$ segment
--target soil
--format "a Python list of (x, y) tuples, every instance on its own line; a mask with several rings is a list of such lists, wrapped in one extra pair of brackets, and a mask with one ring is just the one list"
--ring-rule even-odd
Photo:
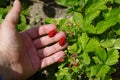
[(30, 7), (30, 15), (31, 19), (30, 17), (30, 23), (31, 27), (32, 27), (37, 24), (38, 25), (43, 25), (44, 24), (44, 20), (47, 18), (61, 18), (66, 17), (66, 12), (67, 12), (65, 7), (61, 6), (56, 4), (55, 0), (31, 0), (32, 5), (30, 5), (29, 9)]

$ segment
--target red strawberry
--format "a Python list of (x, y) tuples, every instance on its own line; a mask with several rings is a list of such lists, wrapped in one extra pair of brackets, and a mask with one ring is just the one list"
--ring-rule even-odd
[(53, 37), (57, 32), (55, 29), (53, 30), (51, 30), (48, 35), (49, 37)]
[(65, 59), (61, 58), (56, 62), (60, 63), (64, 61), (64, 60)]
[(76, 67), (78, 67), (78, 63), (76, 62), (75, 61), (73, 65)]
[(62, 46), (64, 45), (66, 41), (66, 37), (62, 37), (59, 41), (59, 45)]

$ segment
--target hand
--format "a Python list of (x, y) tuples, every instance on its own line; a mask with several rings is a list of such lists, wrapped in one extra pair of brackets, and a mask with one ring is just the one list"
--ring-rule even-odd
[(29, 77), (39, 70), (56, 62), (61, 58), (64, 56), (64, 52), (62, 50), (67, 47), (67, 43), (66, 43), (62, 46), (59, 45), (58, 41), (63, 37), (65, 37), (65, 34), (62, 32), (57, 33), (55, 36), (50, 38), (47, 34), (52, 30), (56, 29), (55, 25), (51, 24), (38, 27), (36, 27), (20, 33), (17, 32), (15, 28), (18, 21), (21, 10), (21, 6), (19, 0), (15, 0), (13, 7), (7, 15), (6, 17), (0, 26), (0, 64), (0, 68), (3, 67), (1, 72), (1, 68), (0, 70), (0, 75), (2, 75), (5, 80), (21, 80), (25, 79)]

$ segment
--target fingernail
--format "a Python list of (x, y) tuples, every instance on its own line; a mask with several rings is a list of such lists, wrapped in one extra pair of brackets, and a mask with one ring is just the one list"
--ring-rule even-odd
[(64, 45), (66, 41), (66, 37), (62, 37), (59, 41), (59, 45), (62, 46)]
[(14, 6), (17, 2), (18, 1), (20, 0), (14, 0), (13, 5)]
[(55, 29), (53, 30), (51, 30), (48, 35), (50, 37), (56, 36), (55, 35), (57, 32)]
[(15, 5), (16, 0), (14, 0), (13, 5)]

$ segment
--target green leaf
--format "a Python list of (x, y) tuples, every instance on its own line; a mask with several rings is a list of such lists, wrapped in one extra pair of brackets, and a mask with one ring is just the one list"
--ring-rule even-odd
[(17, 30), (18, 31), (23, 31), (29, 28), (29, 26), (25, 24), (19, 24), (19, 26), (18, 24), (16, 28)]
[(120, 35), (120, 20), (119, 18), (119, 23), (115, 24), (117, 25), (112, 26), (112, 30), (117, 34), (115, 35)]
[(91, 61), (89, 56), (88, 53), (83, 53), (82, 58), (83, 56), (83, 64), (88, 65), (90, 64), (90, 60)]
[(95, 76), (97, 71), (97, 67), (93, 65), (89, 67), (86, 67), (86, 71), (87, 77), (91, 78), (91, 77)]
[(10, 10), (11, 6), (7, 6), (7, 8), (0, 8), (0, 14), (4, 14), (8, 12)]
[(3, 19), (1, 13), (0, 16), (0, 25), (2, 23)]
[(120, 0), (115, 0), (116, 3), (120, 4)]
[(102, 47), (107, 48), (109, 48), (120, 49), (120, 39), (119, 38), (117, 39), (110, 39), (105, 41), (101, 41), (100, 43)]
[(109, 3), (110, 1), (113, 5), (114, 1), (115, 0), (108, 0)]
[(97, 55), (99, 59), (104, 63), (106, 61), (107, 55), (105, 50), (106, 49), (102, 48), (99, 47), (95, 49), (95, 50), (96, 57)]
[(107, 0), (97, 0), (97, 1), (88, 7), (85, 12), (87, 12), (84, 14), (87, 14), (93, 12), (97, 10), (103, 10), (107, 8), (105, 5), (107, 2)]
[(60, 26), (62, 30), (66, 30), (67, 26), (66, 28), (67, 19), (63, 19), (65, 18), (59, 20), (59, 22)]
[(90, 78), (94, 77), (95, 80), (102, 80), (99, 78), (101, 78), (109, 72), (110, 68), (108, 65), (93, 65), (89, 67), (88, 66), (87, 74)]
[(120, 35), (120, 25), (118, 25), (112, 28), (117, 35)]
[(25, 16), (21, 14), (20, 16), (20, 20), (21, 24), (26, 24), (26, 20)]
[(103, 66), (99, 67), (99, 70), (96, 76), (98, 77), (102, 77), (107, 74), (110, 69), (111, 68), (107, 65), (101, 65)]
[(105, 19), (105, 21), (100, 21), (99, 24), (98, 22), (96, 27), (97, 31), (97, 34), (101, 34), (102, 33), (108, 29), (112, 26), (114, 26), (119, 20), (119, 16), (118, 18), (120, 11), (118, 8), (115, 8), (111, 10), (107, 13), (103, 13), (103, 15)]
[(103, 77), (102, 76), (102, 80), (114, 80), (110, 77), (112, 76), (106, 75)]
[(63, 63), (58, 66), (59, 70), (62, 70), (66, 64), (67, 63)]
[(73, 80), (71, 78), (71, 74), (66, 74), (63, 79), (66, 80)]
[(103, 64), (103, 62), (96, 56), (94, 57), (92, 57), (95, 63), (98, 64)]
[(76, 4), (78, 3), (75, 3), (80, 1), (76, 0), (56, 0), (58, 4), (65, 6), (70, 6), (70, 7)]
[(105, 64), (109, 65), (113, 65), (117, 63), (118, 62), (119, 54), (118, 50), (113, 49), (109, 51), (108, 52), (107, 54), (108, 56)]
[(99, 71), (99, 70), (101, 66), (102, 65), (92, 65), (90, 68), (91, 72), (90, 70), (91, 76), (91, 77), (96, 76), (98, 71)]
[(116, 39), (115, 41), (114, 39), (114, 48), (116, 49), (120, 49), (120, 39)]
[(29, 16), (30, 10), (28, 7), (29, 7), (29, 4), (27, 4), (24, 2), (20, 3), (22, 4), (22, 15), (24, 15)]
[(91, 66), (90, 69), (90, 77), (92, 77), (96, 75), (98, 69), (99, 68), (95, 66)]
[(78, 43), (81, 44), (82, 48), (82, 50), (84, 50), (89, 39), (89, 38), (86, 33), (82, 33), (82, 37), (81, 35), (78, 39)]
[(85, 28), (86, 26), (91, 24), (94, 18), (95, 19), (100, 13), (100, 11), (98, 10), (95, 11), (90, 13), (85, 16), (84, 20), (84, 24)]
[[(80, 53), (81, 51), (81, 46), (79, 46), (80, 44), (75, 43), (70, 47), (69, 52), (69, 53), (73, 54), (74, 53)], [(70, 49), (71, 49), (71, 50), (70, 51)]]
[(92, 25), (88, 25), (85, 27), (85, 31), (88, 33), (95, 34), (96, 32), (96, 28)]
[(112, 26), (116, 24), (118, 21), (118, 19), (116, 18), (112, 18), (111, 20), (105, 21), (101, 21), (97, 24), (96, 28), (97, 32), (97, 34), (101, 34), (102, 33)]
[(90, 39), (86, 47), (85, 48), (85, 52), (91, 52), (95, 50), (97, 46), (98, 48), (100, 45), (97, 39), (93, 38), (91, 39)]
[(85, 2), (85, 4), (87, 4), (89, 0), (84, 0)]
[[(61, 80), (65, 78), (65, 77), (71, 79), (69, 77), (71, 77), (71, 74), (67, 71), (69, 71), (69, 68), (65, 68), (61, 69), (57, 72), (56, 77), (57, 75), (57, 80)], [(67, 77), (65, 76), (70, 76), (68, 77)]]
[(73, 18), (74, 22), (78, 25), (80, 24), (81, 27), (83, 27), (83, 17), (81, 13), (75, 12), (74, 11)]
[(113, 18), (117, 18), (117, 20), (120, 13), (120, 9), (118, 8), (110, 8), (110, 10), (109, 8), (107, 12), (103, 12), (103, 17), (104, 15), (105, 20), (111, 20)]
[(55, 19), (53, 18), (47, 18), (45, 21), (46, 24), (50, 24), (55, 22)]
[(105, 48), (109, 48), (113, 47), (114, 44), (113, 44), (112, 40), (105, 40), (107, 41), (102, 41), (100, 42), (101, 46)]

